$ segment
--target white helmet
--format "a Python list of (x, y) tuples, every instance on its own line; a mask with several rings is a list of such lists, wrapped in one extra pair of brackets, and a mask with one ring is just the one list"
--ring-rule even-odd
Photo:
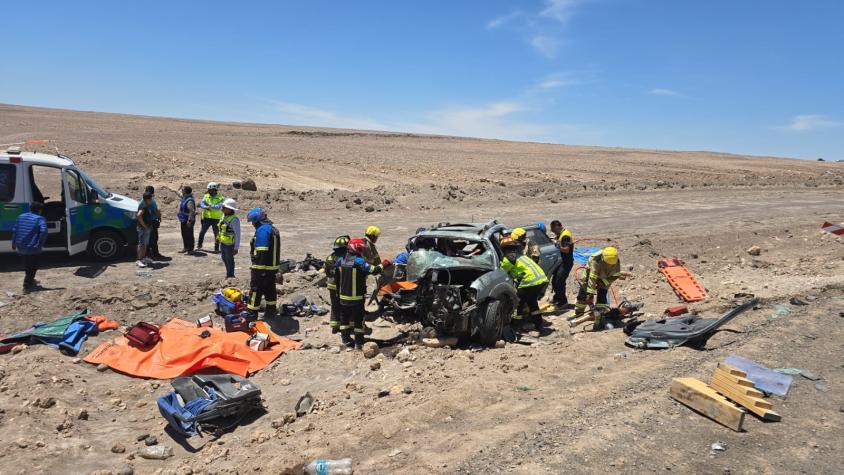
[(213, 189), (218, 190), (219, 188), (219, 183), (213, 182), (209, 182), (207, 186), (208, 191), (209, 190)]
[(222, 206), (229, 209), (233, 211), (239, 211), (236, 200), (235, 200), (231, 198), (226, 198), (223, 202)]

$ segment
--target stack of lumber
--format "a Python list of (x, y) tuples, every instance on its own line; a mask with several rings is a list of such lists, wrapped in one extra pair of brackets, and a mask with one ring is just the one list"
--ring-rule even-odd
[(723, 425), (736, 431), (741, 431), (745, 413), (744, 407), (766, 421), (779, 421), (782, 417), (772, 410), (772, 404), (764, 398), (764, 394), (757, 390), (751, 380), (747, 379), (746, 373), (725, 363), (720, 363), (713, 373), (710, 385), (694, 378), (675, 378), (668, 393), (676, 400)]

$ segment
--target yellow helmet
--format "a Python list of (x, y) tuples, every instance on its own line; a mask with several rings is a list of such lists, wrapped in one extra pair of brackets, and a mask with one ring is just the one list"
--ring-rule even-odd
[(381, 230), (378, 226), (371, 225), (366, 228), (365, 234), (366, 236), (379, 237), (381, 234)]
[(519, 227), (512, 230), (510, 234), (510, 237), (515, 240), (519, 240), (526, 236), (526, 232), (524, 229)]
[(602, 250), (603, 261), (608, 264), (613, 265), (617, 264), (619, 260), (618, 256), (618, 252), (617, 248), (613, 247), (607, 247)]

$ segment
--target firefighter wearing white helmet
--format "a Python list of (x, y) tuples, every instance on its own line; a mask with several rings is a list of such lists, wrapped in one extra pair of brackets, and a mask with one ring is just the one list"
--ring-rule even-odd
[(630, 277), (629, 273), (622, 272), (617, 247), (606, 247), (590, 256), (586, 265), (584, 278), (580, 284), (580, 290), (577, 296), (574, 319), (579, 318), (585, 314), (588, 306), (594, 305), (594, 309), (599, 312), (608, 309), (608, 290), (614, 281)]
[(217, 239), (220, 246), (221, 257), (226, 269), (226, 278), (235, 278), (235, 256), (237, 255), (241, 240), (240, 223), (239, 219), (236, 214), (238, 210), (236, 200), (229, 198), (223, 201), (222, 206), (223, 217), (219, 222), (219, 233)]
[(219, 223), (223, 216), (222, 208), (225, 197), (219, 193), (219, 184), (215, 182), (210, 182), (207, 186), (207, 192), (200, 202), (199, 207), (202, 211), (201, 216), (201, 227), (198, 238), (197, 249), (202, 249), (205, 234), (210, 227), (212, 229), (215, 240), (214, 251), (219, 253), (219, 243), (218, 239), (219, 233)]

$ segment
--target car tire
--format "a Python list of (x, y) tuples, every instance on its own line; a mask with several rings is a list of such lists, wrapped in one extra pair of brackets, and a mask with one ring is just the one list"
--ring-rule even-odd
[(106, 229), (95, 231), (89, 242), (87, 251), (90, 257), (98, 261), (109, 261), (114, 260), (121, 256), (124, 250), (124, 241), (121, 235), (117, 231)]
[(476, 327), (474, 332), (476, 340), (481, 344), (493, 346), (501, 337), (502, 332), (507, 319), (507, 305), (503, 302), (499, 300), (489, 300), (481, 309), (481, 318)]

